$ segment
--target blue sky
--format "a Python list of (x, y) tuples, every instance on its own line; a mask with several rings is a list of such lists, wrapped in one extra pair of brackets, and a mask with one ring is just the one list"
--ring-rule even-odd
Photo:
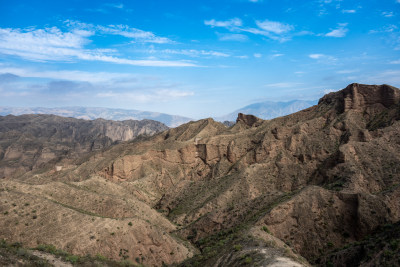
[(400, 0), (365, 0), (361, 1), (339, 0), (321, 0), (299, 1), (291, 0), (171, 1), (76, 1), (42, 1), (0, 0), (0, 106), (58, 107), (63, 106), (94, 106), (155, 111), (197, 118), (223, 115), (246, 105), (264, 100), (283, 101), (297, 99), (311, 100), (317, 99), (328, 92), (344, 88), (348, 83), (390, 84), (400, 88)]

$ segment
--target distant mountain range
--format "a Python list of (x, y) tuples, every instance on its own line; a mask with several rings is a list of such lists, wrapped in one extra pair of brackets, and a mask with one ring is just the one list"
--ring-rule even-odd
[[(51, 114), (59, 116), (90, 120), (101, 118), (108, 120), (120, 121), (125, 120), (139, 120), (148, 119), (158, 121), (163, 123), (169, 127), (176, 127), (194, 119), (192, 119), (187, 117), (162, 113), (136, 110), (117, 109), (97, 107), (64, 107), (54, 108), (32, 107), (0, 107), (0, 115), (4, 116), (11, 114), (15, 115), (30, 114)], [(256, 103), (246, 106), (226, 115), (214, 118), (215, 120), (223, 122), (227, 121), (231, 122), (236, 120), (238, 113), (251, 114), (263, 119), (271, 119), (293, 113), (317, 104), (317, 100), (310, 101), (298, 100), (293, 100), (288, 102), (278, 102), (268, 101)]]
[(158, 121), (163, 123), (169, 127), (175, 127), (192, 120), (191, 118), (183, 117), (184, 116), (171, 115), (163, 113), (135, 110), (117, 109), (94, 107), (64, 107), (54, 108), (32, 107), (0, 107), (0, 115), (4, 116), (10, 114), (14, 115), (31, 114), (51, 114), (59, 116), (90, 120), (101, 118), (108, 120), (120, 121), (125, 120), (139, 120), (148, 119)]
[(268, 101), (256, 103), (246, 106), (226, 115), (219, 117), (215, 117), (216, 120), (221, 121), (235, 121), (237, 117), (238, 113), (251, 114), (260, 118), (265, 119), (271, 119), (290, 114), (312, 106), (317, 104), (318, 100), (307, 101), (303, 100), (293, 100), (286, 102), (278, 102)]

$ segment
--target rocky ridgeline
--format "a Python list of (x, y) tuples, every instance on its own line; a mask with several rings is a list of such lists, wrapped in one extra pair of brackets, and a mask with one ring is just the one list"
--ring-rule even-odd
[(117, 122), (100, 119), (90, 121), (71, 118), (66, 118), (53, 115), (25, 115), (17, 116), (9, 115), (0, 118), (0, 178), (21, 174), (27, 171), (43, 167), (46, 163), (50, 163), (54, 164), (63, 159), (75, 159), (89, 152), (98, 151), (118, 142), (132, 140), (140, 135), (151, 135), (169, 129), (164, 124), (150, 120), (135, 121), (131, 120)]
[[(399, 89), (386, 85), (376, 86), (352, 84), (343, 90), (323, 96), (317, 105), (290, 115), (266, 121), (251, 115), (239, 114), (236, 124), (228, 128), (223, 124), (207, 119), (185, 124), (140, 141), (115, 145), (86, 159), (81, 165), (57, 173), (45, 172), (34, 179), (30, 173), (23, 175), (25, 184), (18, 188), (18, 181), (4, 181), (3, 185), (21, 194), (49, 195), (49, 191), (43, 192), (42, 185), (31, 188), (26, 184), (39, 179), (49, 187), (54, 180), (75, 181), (74, 187), (68, 188), (67, 184), (58, 184), (59, 192), (51, 196), (53, 202), (110, 218), (125, 218), (124, 214), (137, 218), (149, 218), (139, 223), (150, 239), (140, 234), (136, 228), (131, 242), (117, 231), (112, 237), (103, 233), (100, 243), (90, 243), (83, 232), (80, 238), (69, 237), (68, 244), (56, 241), (61, 248), (81, 254), (95, 251), (116, 259), (116, 253), (107, 244), (117, 244), (132, 247), (124, 254), (130, 259), (138, 259), (145, 265), (156, 265), (179, 263), (183, 266), (230, 266), (284, 264), (294, 266), (307, 266), (311, 264), (328, 264), (353, 261), (345, 258), (361, 251), (360, 245), (346, 253), (340, 248), (352, 246), (372, 234), (380, 238), (387, 235), (378, 231), (386, 226), (397, 225), (400, 219), (400, 108)], [(392, 239), (382, 247), (369, 248), (372, 258), (364, 257), (362, 264), (370, 265), (372, 259), (380, 264), (398, 263), (399, 248)], [(85, 196), (85, 202), (65, 197), (65, 192), (71, 195), (76, 186), (90, 189)], [(96, 218), (94, 226), (96, 233), (110, 232), (103, 219)], [(2, 225), (4, 235), (20, 231), (21, 226), (15, 226), (9, 218), (9, 224)], [(34, 242), (41, 233), (36, 227), (29, 236), (16, 238), (21, 241)], [(96, 194), (101, 192), (101, 196), (113, 196), (101, 203)], [(129, 208), (129, 201), (142, 204)], [(50, 219), (48, 227), (56, 227)], [(163, 238), (155, 238), (163, 230)], [(16, 239), (15, 234), (10, 234), (7, 238)], [(49, 241), (42, 237), (41, 242)]]

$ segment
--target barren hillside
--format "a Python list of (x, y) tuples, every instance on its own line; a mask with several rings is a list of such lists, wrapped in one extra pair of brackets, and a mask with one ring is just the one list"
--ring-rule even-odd
[[(323, 96), (316, 106), (281, 118), (265, 121), (250, 115), (239, 114), (237, 122), (231, 129), (210, 119), (191, 122), (147, 138), (118, 144), (65, 167), (60, 171), (31, 171), (17, 178), (8, 177), (1, 182), (1, 237), (33, 246), (48, 242), (75, 254), (98, 253), (116, 259), (125, 256), (135, 262), (153, 266), (176, 263), (185, 266), (281, 266), (287, 264), (302, 266), (348, 262), (345, 257), (355, 257), (352, 253), (333, 254), (342, 248), (363, 240), (369, 235), (386, 236), (378, 231), (386, 225), (396, 225), (400, 218), (400, 90), (387, 85), (373, 85), (351, 84), (343, 90)], [(386, 245), (391, 257), (365, 258), (362, 264), (367, 265), (379, 258), (381, 264), (399, 262), (399, 246)]]

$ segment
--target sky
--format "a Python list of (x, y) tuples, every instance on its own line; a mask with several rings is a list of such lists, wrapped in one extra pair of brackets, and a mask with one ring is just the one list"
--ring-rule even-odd
[(167, 0), (94, 1), (0, 0), (0, 106), (19, 107), (52, 107), (75, 106), (135, 109), (181, 115), (197, 119), (224, 115), (249, 104), (265, 101), (314, 100), (329, 92), (339, 90), (354, 82), (369, 84), (389, 84), (400, 88), (400, 0), (311, 0), (307, 1), (285, 0), (229, 0), (207, 1)]

